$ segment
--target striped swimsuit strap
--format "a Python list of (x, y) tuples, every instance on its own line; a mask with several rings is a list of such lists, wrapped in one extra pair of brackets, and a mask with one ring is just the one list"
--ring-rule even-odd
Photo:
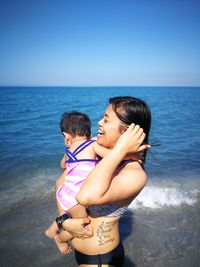
[(86, 141), (82, 143), (72, 152), (67, 148), (66, 149), (66, 155), (68, 156), (69, 160), (66, 161), (77, 161), (77, 157), (76, 156), (88, 146), (96, 140), (86, 140)]

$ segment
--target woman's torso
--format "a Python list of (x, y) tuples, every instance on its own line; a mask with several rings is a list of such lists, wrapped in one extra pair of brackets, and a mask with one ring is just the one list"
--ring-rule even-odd
[[(99, 205), (93, 205), (87, 208), (88, 217), (90, 218), (91, 222), (91, 226), (93, 230), (93, 236), (89, 238), (81, 239), (75, 238), (71, 241), (75, 249), (82, 253), (89, 254), (87, 255), (103, 254), (109, 252), (115, 248), (116, 248), (120, 241), (119, 230), (119, 221), (121, 217), (125, 212), (132, 199), (125, 199), (127, 200), (116, 203)], [(114, 176), (117, 175), (122, 168), (121, 167), (115, 172)]]
[(89, 238), (82, 239), (74, 238), (72, 241), (73, 247), (80, 252), (90, 255), (101, 254), (107, 253), (108, 252), (115, 248), (119, 243), (119, 232), (118, 228), (119, 218), (121, 217), (94, 217), (88, 216), (91, 220), (91, 224), (93, 231), (93, 236)]
[[(82, 239), (74, 238), (72, 241), (74, 248), (80, 252), (91, 255), (99, 254), (103, 254), (109, 252), (115, 248), (116, 248), (120, 241), (119, 230), (119, 221), (121, 217), (130, 203), (131, 203), (134, 198), (134, 195), (128, 199), (119, 202), (106, 205), (100, 205), (96, 206), (89, 208), (89, 217), (91, 221), (91, 225), (93, 230), (93, 236), (89, 238)], [(130, 161), (125, 161), (127, 162), (123, 162), (115, 172), (113, 176), (117, 179), (117, 176), (120, 172)], [(106, 216), (102, 216), (103, 214), (101, 210), (102, 206), (113, 206)], [(99, 206), (99, 211), (97, 208), (97, 212), (94, 210)], [(90, 214), (90, 210), (91, 212), (93, 214)], [(108, 216), (111, 215), (113, 216)]]

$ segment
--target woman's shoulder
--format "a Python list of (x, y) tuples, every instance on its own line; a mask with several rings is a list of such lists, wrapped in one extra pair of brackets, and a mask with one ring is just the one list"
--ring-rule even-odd
[(126, 165), (125, 167), (128, 169), (139, 172), (144, 175), (146, 175), (146, 173), (142, 164), (138, 161), (129, 161)]
[(113, 185), (114, 183), (117, 189), (116, 192), (120, 192), (118, 191), (121, 190), (121, 192), (120, 196), (121, 200), (128, 200), (128, 202), (133, 200), (145, 186), (147, 182), (147, 176), (144, 170), (141, 165), (138, 162), (134, 161), (133, 162), (129, 162), (124, 165), (121, 169), (118, 174), (116, 174), (113, 180)]
[(126, 161), (121, 161), (123, 162), (119, 165), (123, 167), (120, 169), (124, 170), (128, 170), (127, 169), (140, 171), (144, 173), (145, 173), (145, 171), (142, 164), (138, 161), (134, 160), (124, 160)]
[(139, 179), (139, 180), (144, 182), (144, 184), (146, 183), (147, 179), (147, 175), (144, 169), (141, 164), (137, 161), (128, 161), (121, 170), (121, 172), (120, 170), (121, 175), (125, 175), (133, 178), (137, 180)]

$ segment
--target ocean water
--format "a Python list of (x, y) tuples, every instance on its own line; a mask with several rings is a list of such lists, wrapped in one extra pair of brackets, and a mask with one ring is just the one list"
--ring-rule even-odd
[(64, 111), (77, 110), (88, 114), (92, 121), (92, 130), (93, 134), (97, 133), (97, 122), (101, 117), (108, 103), (110, 97), (121, 95), (129, 95), (141, 98), (147, 102), (152, 112), (152, 127), (149, 142), (152, 144), (145, 167), (149, 177), (147, 185), (131, 205), (128, 212), (122, 219), (120, 227), (126, 251), (126, 266), (147, 266), (151, 267), (186, 266), (199, 266), (200, 254), (200, 121), (200, 88), (146, 87), (84, 87), (80, 88), (22, 87), (0, 87), (0, 199), (0, 229), (1, 237), (0, 244), (1, 266), (76, 266), (73, 255), (61, 257), (52, 241), (46, 239), (43, 233), (45, 229), (56, 215), (56, 208), (54, 200), (54, 183), (61, 173), (59, 163), (65, 149), (63, 139), (59, 127), (59, 120)]

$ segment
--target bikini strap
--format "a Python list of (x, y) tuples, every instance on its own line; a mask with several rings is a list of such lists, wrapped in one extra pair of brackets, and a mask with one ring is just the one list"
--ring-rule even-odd
[(82, 151), (88, 146), (92, 143), (96, 141), (94, 140), (86, 140), (86, 141), (79, 145), (73, 152), (74, 156), (75, 156)]
[(71, 161), (75, 161), (77, 160), (76, 155), (82, 151), (88, 146), (96, 140), (87, 140), (81, 144), (72, 152), (67, 148), (66, 149), (66, 154), (70, 162)]
[(67, 162), (69, 159), (69, 161), (73, 161), (77, 160), (77, 159), (74, 154), (70, 151), (68, 150), (70, 149), (66, 148), (66, 154), (68, 158)]

